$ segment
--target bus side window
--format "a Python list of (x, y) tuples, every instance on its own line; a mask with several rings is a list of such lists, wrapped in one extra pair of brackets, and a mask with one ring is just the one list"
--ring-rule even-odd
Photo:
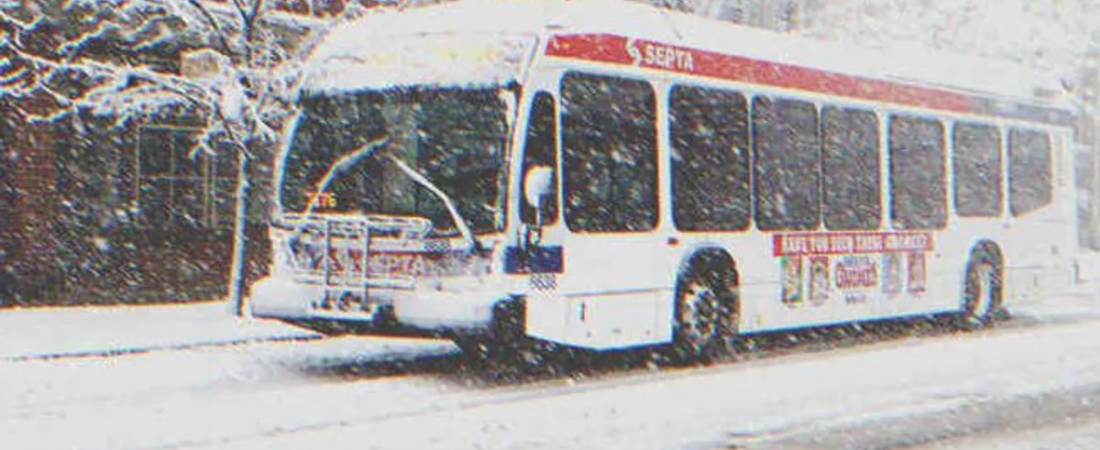
[(569, 72), (562, 78), (562, 176), (564, 187), (564, 217), (569, 230), (576, 232), (641, 232), (655, 229), (658, 221), (656, 119), (656, 96), (651, 84), (642, 80)]
[(1052, 171), (1050, 139), (1046, 133), (1031, 130), (1011, 129), (1009, 135), (1009, 194), (1012, 216), (1020, 216), (1048, 205), (1052, 200)]
[(947, 223), (946, 168), (944, 148), (944, 127), (938, 120), (899, 115), (893, 115), (890, 120), (889, 135), (891, 194), (890, 204), (893, 225), (899, 229), (914, 230), (943, 229)]
[(956, 123), (953, 130), (953, 166), (956, 213), (962, 217), (995, 217), (1000, 215), (1003, 210), (1003, 193), (1001, 150), (1002, 139), (999, 129), (993, 126), (970, 123)]
[(751, 223), (750, 166), (747, 101), (741, 93), (717, 89), (677, 85), (672, 88), (669, 102), (672, 157), (673, 218), (677, 229), (684, 231), (737, 231), (746, 229)]
[[(558, 171), (556, 153), (556, 142), (557, 132), (555, 120), (555, 104), (552, 96), (544, 92), (538, 92), (533, 100), (525, 139), (522, 171), (520, 175), (524, 181), (529, 170), (536, 166), (550, 167), (552, 171), (550, 194), (542, 199), (542, 226), (554, 225), (558, 219), (557, 175)], [(521, 199), (521, 207), (520, 211), (522, 222), (534, 226), (537, 221), (536, 208)], [(520, 193), (525, 192), (525, 186), (521, 186)]]
[(822, 111), (823, 145), (823, 197), (825, 227), (830, 230), (875, 230), (881, 225), (881, 189), (879, 151), (879, 121), (875, 113), (866, 110), (828, 106)]
[(821, 216), (820, 183), (819, 131), (817, 109), (813, 103), (780, 98), (776, 99), (761, 96), (753, 99), (753, 127), (755, 162), (754, 188), (756, 197), (756, 217), (758, 228), (765, 231), (788, 230), (812, 230), (818, 228)]

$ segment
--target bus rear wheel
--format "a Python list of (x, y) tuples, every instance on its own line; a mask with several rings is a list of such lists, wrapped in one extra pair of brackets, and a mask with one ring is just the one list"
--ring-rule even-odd
[(976, 329), (989, 326), (1002, 307), (1002, 267), (983, 253), (974, 257), (967, 267), (960, 319), (960, 325), (967, 329)]
[(677, 284), (676, 293), (674, 343), (673, 348), (675, 359), (680, 362), (703, 361), (711, 360), (729, 351), (729, 346), (734, 335), (737, 321), (735, 317), (737, 308), (734, 287), (736, 276), (732, 269), (709, 266), (693, 268), (683, 275)]

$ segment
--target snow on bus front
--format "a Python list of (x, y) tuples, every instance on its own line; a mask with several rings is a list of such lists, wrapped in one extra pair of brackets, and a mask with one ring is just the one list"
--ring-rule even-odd
[(301, 100), (302, 111), (284, 158), (278, 196), (282, 213), (271, 230), (274, 259), (272, 276), (253, 287), (253, 310), (257, 315), (281, 318), (322, 318), (419, 328), (459, 328), (480, 326), (492, 311), (486, 301), (499, 298), (499, 292), (485, 292), (493, 287), (491, 256), (503, 231), (506, 176), (506, 155), (515, 91), (507, 87), (398, 86), (389, 88), (312, 93)]
[(515, 110), (515, 86), (538, 40), (527, 29), (469, 22), (414, 20), (399, 12), (380, 11), (334, 27), (318, 42), (306, 64), (300, 108), (293, 135), (276, 161), (276, 200), (283, 224), (272, 227), (273, 274), (252, 288), (252, 311), (275, 317), (313, 317), (324, 314), (377, 322), (380, 310), (404, 324), (436, 328), (481, 323), (485, 315), (484, 298), (499, 296), (500, 289), (492, 288), (491, 255), (497, 248), (503, 224), (506, 147)]

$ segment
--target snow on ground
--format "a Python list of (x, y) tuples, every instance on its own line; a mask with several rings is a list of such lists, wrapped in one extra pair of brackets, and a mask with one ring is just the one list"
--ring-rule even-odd
[(504, 392), (482, 391), (466, 392), (464, 402), (441, 401), (412, 413), (381, 415), (378, 420), (332, 421), (323, 427), (284, 434), (261, 433), (251, 438), (194, 447), (224, 449), (367, 448), (449, 449), (453, 448), (608, 449), (721, 448), (735, 442), (748, 448), (770, 448), (769, 443), (792, 435), (822, 432), (887, 417), (930, 414), (963, 408), (977, 401), (1070, 389), (1080, 385), (1100, 383), (1100, 322), (1094, 321), (1015, 329), (1004, 332), (908, 340), (820, 354), (801, 355), (760, 362), (602, 380), (567, 386)]
[[(129, 449), (168, 446), (262, 430), (305, 425), (334, 417), (346, 417), (364, 404), (358, 399), (375, 398), (396, 406), (412, 387), (400, 378), (350, 385), (322, 373), (326, 365), (338, 361), (382, 360), (408, 354), (410, 349), (385, 348), (377, 342), (357, 339), (341, 339), (304, 346), (285, 343), (274, 343), (245, 347), (227, 347), (177, 352), (160, 352), (116, 358), (88, 358), (10, 363), (0, 366), (0, 436), (20, 449)], [(454, 352), (453, 346), (436, 344), (438, 353)]]
[(360, 365), (380, 365), (386, 362), (453, 354), (458, 350), (449, 342), (405, 339), (334, 338), (317, 341), (275, 341), (221, 346), (189, 347), (113, 356), (0, 361), (0, 435), (0, 441), (20, 449), (127, 449), (168, 447), (249, 432), (307, 425), (315, 421), (347, 416), (363, 405), (358, 399), (373, 398), (399, 406), (404, 392), (414, 388), (398, 377), (387, 381), (383, 371), (374, 382), (348, 385), (339, 377), (328, 374), (335, 368)]
[[(794, 448), (782, 444), (811, 442), (821, 436), (847, 437), (846, 430), (865, 430), (865, 435), (886, 438), (876, 430), (953, 415), (1030, 396), (1100, 392), (1100, 304), (1092, 288), (1016, 308), (1017, 319), (998, 329), (968, 334), (905, 339), (815, 353), (802, 353), (708, 367), (615, 373), (589, 380), (558, 379), (497, 387), (473, 383), (457, 369), (456, 349), (448, 342), (363, 338), (263, 341), (294, 329), (232, 318), (222, 304), (183, 307), (0, 311), (0, 335), (7, 355), (61, 354), (68, 344), (88, 352), (117, 342), (137, 349), (136, 336), (147, 331), (162, 348), (147, 352), (98, 357), (0, 358), (0, 435), (6, 449), (298, 449), (305, 448), (408, 449), (502, 448), (537, 449), (710, 449), (736, 444), (751, 449)], [(1083, 423), (1074, 429), (1054, 426), (1019, 435), (1021, 442), (1075, 442), (1094, 425)], [(96, 323), (101, 327), (84, 335), (101, 339), (95, 346), (68, 335)], [(418, 358), (423, 368), (402, 369), (385, 361)], [(997, 448), (998, 442), (973, 438), (974, 448)], [(21, 348), (10, 340), (27, 332)], [(214, 345), (211, 336), (219, 336), (230, 345)], [(261, 339), (240, 343), (241, 335)]]
[(230, 388), (258, 383), (303, 381), (303, 375), (323, 375), (342, 366), (372, 362), (406, 360), (410, 358), (452, 354), (459, 350), (446, 341), (375, 338), (332, 338), (307, 345), (279, 342), (204, 348), (179, 351), (159, 351), (125, 357), (87, 357), (53, 360), (34, 360), (0, 363), (0, 405), (20, 407), (39, 407), (53, 403), (115, 398), (121, 395), (140, 395), (147, 391), (182, 389)]
[(28, 359), (165, 349), (270, 339), (305, 339), (318, 336), (314, 333), (273, 322), (242, 319), (232, 316), (227, 302), (210, 302), (206, 303), (170, 305), (79, 307), (8, 309), (0, 310), (0, 359)]
[(987, 435), (974, 438), (950, 441), (925, 447), (914, 448), (910, 450), (1091, 450), (1100, 449), (1100, 424), (1094, 423), (1083, 426), (1059, 426), (1034, 430), (1027, 430), (994, 435)]

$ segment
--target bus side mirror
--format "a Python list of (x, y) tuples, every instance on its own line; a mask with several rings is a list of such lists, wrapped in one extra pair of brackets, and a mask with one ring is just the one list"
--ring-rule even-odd
[(521, 243), (522, 248), (529, 250), (538, 245), (541, 240), (542, 226), (542, 201), (545, 196), (551, 194), (553, 170), (545, 166), (534, 166), (527, 171), (524, 180), (524, 200), (535, 209), (536, 223), (533, 227), (523, 224), (523, 237)]
[(531, 206), (539, 210), (541, 206), (541, 202), (543, 197), (550, 194), (553, 171), (551, 168), (544, 166), (534, 166), (525, 173), (524, 186), (524, 194), (526, 202)]

